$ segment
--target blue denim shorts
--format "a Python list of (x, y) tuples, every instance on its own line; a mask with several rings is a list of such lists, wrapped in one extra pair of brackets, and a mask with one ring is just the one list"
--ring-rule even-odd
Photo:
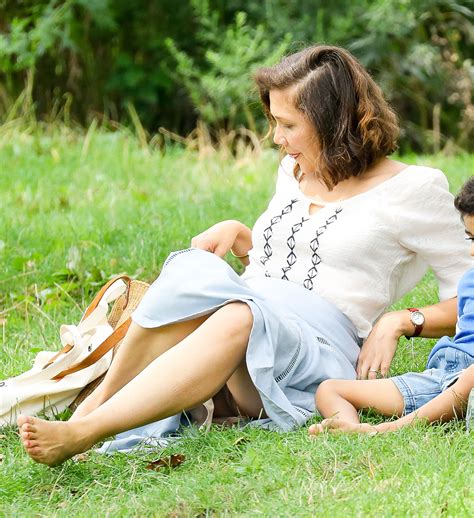
[(391, 378), (403, 396), (405, 405), (404, 414), (408, 414), (416, 410), (440, 394), (457, 381), (462, 371), (474, 363), (474, 357), (460, 350), (450, 347), (439, 349), (430, 360), (427, 365), (427, 369), (422, 372), (412, 372), (397, 376)]

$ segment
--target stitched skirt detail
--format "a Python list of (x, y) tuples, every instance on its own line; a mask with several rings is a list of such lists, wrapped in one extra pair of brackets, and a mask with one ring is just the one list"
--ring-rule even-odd
[(240, 301), (248, 305), (254, 317), (246, 355), (246, 362), (250, 376), (261, 397), (267, 415), (281, 431), (287, 431), (304, 424), (315, 413), (314, 394), (319, 383), (328, 378), (354, 379), (356, 362), (360, 345), (356, 329), (346, 316), (330, 303), (303, 287), (287, 281), (265, 277), (242, 280), (225, 261), (213, 254), (192, 248), (172, 253), (166, 261), (159, 277), (152, 285), (132, 317), (135, 323), (146, 328), (153, 328), (176, 322), (184, 321), (208, 314), (231, 302)]

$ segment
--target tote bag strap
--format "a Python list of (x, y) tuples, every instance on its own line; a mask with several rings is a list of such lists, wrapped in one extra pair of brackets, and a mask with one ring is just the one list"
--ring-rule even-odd
[(98, 347), (89, 355), (81, 361), (62, 371), (53, 377), (51, 380), (58, 381), (69, 375), (84, 369), (94, 364), (119, 343), (125, 336), (131, 323), (131, 318), (128, 318), (126, 321), (116, 328), (110, 336)]
[[(106, 283), (99, 291), (96, 295), (91, 303), (86, 309), (81, 319), (81, 321), (85, 320), (97, 307), (104, 295), (107, 291), (113, 284), (119, 280), (125, 281), (127, 287), (125, 299), (123, 309), (127, 308), (130, 293), (130, 289), (132, 280), (129, 276), (122, 275), (113, 278)], [(55, 362), (60, 356), (69, 352), (74, 346), (67, 343), (63, 348), (54, 355), (42, 368), (44, 370)]]
[(42, 368), (43, 371), (45, 369), (54, 363), (62, 354), (66, 354), (67, 353), (71, 350), (73, 349), (73, 345), (67, 345), (65, 346), (52, 357)]
[(124, 303), (124, 309), (127, 307), (130, 289), (130, 287), (132, 280), (129, 276), (123, 275), (114, 278), (108, 281), (99, 291), (91, 303), (85, 311), (81, 321), (85, 320), (98, 306), (102, 298), (108, 289), (112, 285), (119, 280), (123, 281), (127, 284), (126, 297)]

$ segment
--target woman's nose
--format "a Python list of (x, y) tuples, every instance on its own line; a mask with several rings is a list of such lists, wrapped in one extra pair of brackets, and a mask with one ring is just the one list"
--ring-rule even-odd
[(274, 132), (274, 135), (273, 140), (276, 145), (285, 145), (286, 143), (286, 139), (282, 133), (280, 128), (277, 125)]

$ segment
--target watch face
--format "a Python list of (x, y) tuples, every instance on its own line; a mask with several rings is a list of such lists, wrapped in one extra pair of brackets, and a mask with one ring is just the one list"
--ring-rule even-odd
[(424, 316), (421, 312), (417, 311), (412, 313), (411, 318), (412, 322), (416, 325), (423, 325), (424, 323)]

